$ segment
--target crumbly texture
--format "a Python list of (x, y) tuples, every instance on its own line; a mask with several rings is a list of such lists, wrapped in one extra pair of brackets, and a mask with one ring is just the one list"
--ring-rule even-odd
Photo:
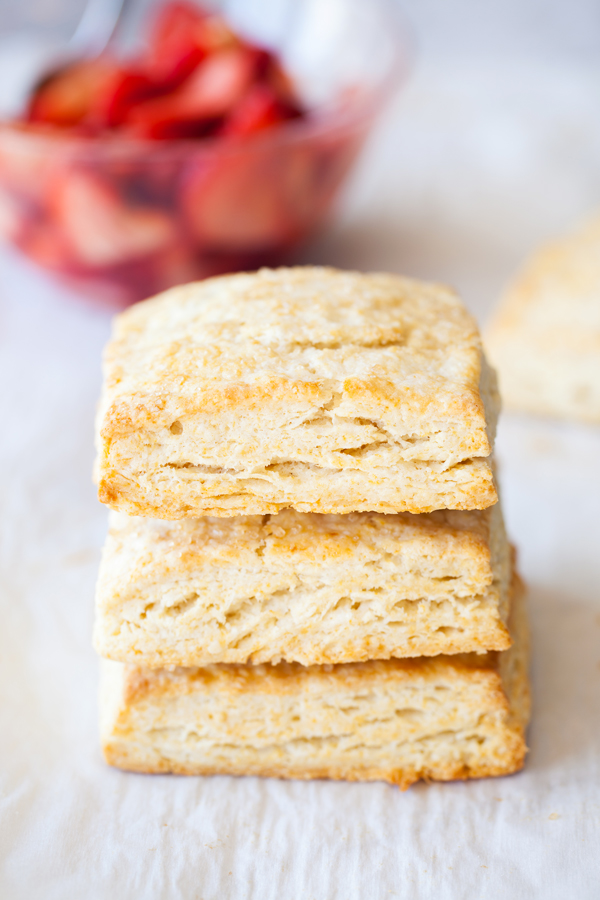
[(101, 734), (107, 763), (138, 772), (193, 774), (246, 774), (305, 779), (325, 777), (352, 780), (386, 780), (405, 788), (419, 779), (451, 780), (512, 773), (522, 767), (526, 750), (524, 731), (530, 714), (527, 669), (528, 644), (522, 590), (516, 586), (511, 620), (514, 645), (506, 652), (356, 663), (337, 666), (309, 667), (286, 663), (275, 666), (214, 665), (202, 668), (142, 669), (111, 661), (103, 661)]
[(574, 234), (542, 248), (530, 259), (504, 297), (487, 336), (487, 345), (492, 359), (498, 368), (503, 399), (509, 408), (540, 414), (600, 423), (600, 215)]
[(507, 620), (510, 561), (500, 504), (483, 511), (441, 511), (423, 515), (356, 513), (345, 516), (300, 513), (290, 510), (264, 517), (211, 518), (162, 521), (113, 512), (99, 576), (96, 603), (95, 647), (102, 656), (142, 666), (201, 666), (210, 663), (253, 663), (289, 661), (310, 665), (399, 657), (507, 649), (510, 644)]
[(476, 324), (451, 289), (384, 274), (362, 274), (308, 266), (226, 276), (175, 288), (118, 316), (105, 356), (105, 382), (98, 415), (98, 453), (96, 473), (101, 501), (128, 514), (168, 519), (203, 516), (266, 515), (287, 508), (316, 513), (385, 512), (486, 508), (497, 500), (490, 463), (499, 404), (494, 375), (485, 362)]

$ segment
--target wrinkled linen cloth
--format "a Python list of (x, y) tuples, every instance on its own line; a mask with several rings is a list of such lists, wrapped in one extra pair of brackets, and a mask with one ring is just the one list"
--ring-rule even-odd
[[(94, 585), (107, 518), (91, 483), (93, 415), (100, 385), (100, 353), (109, 332), (109, 312), (81, 302), (7, 250), (0, 255), (1, 479), (0, 627), (0, 897), (10, 900), (154, 900), (252, 898), (267, 900), (367, 900), (391, 897), (477, 900), (542, 896), (547, 900), (600, 896), (600, 428), (504, 416), (497, 445), (508, 528), (519, 549), (520, 567), (530, 589), (533, 657), (533, 720), (529, 733), (530, 752), (524, 772), (507, 778), (466, 783), (417, 785), (405, 793), (381, 783), (285, 782), (258, 778), (142, 776), (111, 770), (101, 760), (97, 727), (98, 664), (91, 647)], [(387, 269), (456, 284), (480, 319), (485, 320), (501, 286), (522, 257), (541, 240), (565, 229), (600, 200), (599, 71), (483, 66), (421, 69), (374, 136), (338, 223), (305, 252), (304, 260), (365, 269)]]

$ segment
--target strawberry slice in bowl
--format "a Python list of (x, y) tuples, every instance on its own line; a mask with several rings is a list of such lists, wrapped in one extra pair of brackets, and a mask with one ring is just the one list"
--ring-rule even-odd
[(81, 170), (67, 170), (55, 184), (49, 201), (55, 226), (62, 235), (76, 260), (83, 265), (97, 267), (114, 265), (161, 251), (176, 242), (177, 230), (172, 219), (162, 211), (150, 207), (125, 205), (113, 187), (98, 175)]
[(298, 105), (283, 100), (269, 84), (255, 84), (239, 99), (238, 103), (234, 106), (220, 132), (224, 136), (243, 137), (274, 126), (285, 121), (301, 117), (302, 113)]
[(72, 64), (52, 74), (39, 85), (29, 104), (26, 116), (28, 122), (50, 125), (62, 128), (79, 128), (91, 119), (97, 102), (111, 87), (116, 67), (113, 61), (103, 57), (97, 59), (83, 60)]
[(154, 20), (143, 61), (145, 68), (153, 73), (155, 80), (167, 89), (177, 88), (210, 53), (240, 44), (238, 39), (221, 16), (204, 10), (194, 3), (176, 0), (161, 7)]
[(252, 252), (284, 242), (288, 231), (285, 208), (276, 171), (278, 162), (270, 148), (259, 147), (249, 151), (245, 148), (241, 151), (234, 148), (208, 158), (202, 157), (190, 165), (187, 177), (182, 180), (180, 200), (185, 222), (194, 241), (199, 245), (225, 252)]
[(263, 52), (243, 47), (234, 47), (217, 51), (207, 57), (177, 91), (140, 104), (131, 111), (124, 124), (128, 133), (133, 136), (157, 139), (190, 138), (205, 137), (218, 131), (230, 110), (234, 108), (248, 92), (255, 80), (257, 71), (263, 63)]

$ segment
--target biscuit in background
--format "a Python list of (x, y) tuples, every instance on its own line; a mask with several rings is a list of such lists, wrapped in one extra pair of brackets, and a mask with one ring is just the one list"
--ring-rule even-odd
[(490, 359), (498, 370), (500, 390), (505, 408), (600, 424), (600, 214), (569, 236), (540, 248), (525, 265), (505, 294), (484, 339)]

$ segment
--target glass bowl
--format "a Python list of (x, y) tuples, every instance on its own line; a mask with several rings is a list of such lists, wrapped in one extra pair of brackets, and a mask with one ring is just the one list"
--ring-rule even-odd
[[(31, 125), (0, 124), (0, 233), (28, 257), (89, 296), (120, 306), (147, 297), (171, 286), (215, 274), (289, 261), (291, 252), (323, 223), (384, 101), (407, 73), (409, 52), (405, 34), (391, 5), (383, 0), (240, 0), (220, 5), (240, 33), (276, 51), (293, 76), (310, 113), (306, 118), (283, 123), (250, 137), (152, 141), (115, 136), (83, 137)], [(130, 33), (140, 33), (135, 21), (129, 23)]]

